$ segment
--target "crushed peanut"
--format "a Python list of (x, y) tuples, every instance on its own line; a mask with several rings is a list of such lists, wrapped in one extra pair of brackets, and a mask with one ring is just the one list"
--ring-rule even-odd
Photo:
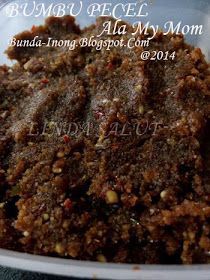
[(64, 247), (61, 243), (57, 243), (55, 247), (55, 252), (59, 254), (62, 254), (63, 253), (65, 248)]
[(106, 193), (106, 202), (109, 204), (114, 204), (119, 202), (118, 194), (114, 191), (110, 190), (109, 189)]
[(45, 213), (44, 215), (43, 213), (43, 219), (46, 221), (48, 221), (50, 217), (49, 218), (49, 214)]
[(144, 114), (144, 107), (145, 106), (141, 105), (139, 107), (139, 112), (140, 114)]
[(102, 263), (106, 263), (107, 261), (106, 257), (102, 254), (98, 254), (100, 255), (97, 255), (97, 261)]
[(65, 153), (61, 151), (57, 153), (57, 157), (59, 158), (63, 158), (65, 155)]
[(160, 196), (163, 200), (167, 195), (167, 190), (162, 191), (160, 194)]
[(58, 174), (62, 173), (62, 169), (57, 167), (53, 167), (53, 170), (52, 168), (53, 173)]

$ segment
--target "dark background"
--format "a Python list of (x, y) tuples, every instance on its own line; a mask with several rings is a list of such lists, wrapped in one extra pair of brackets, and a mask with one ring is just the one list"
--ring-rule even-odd
[[(13, 269), (2, 267), (0, 265), (0, 280), (76, 280), (76, 278), (62, 277), (60, 277), (48, 275), (36, 273), (27, 272)], [(79, 280), (78, 277), (77, 280)]]

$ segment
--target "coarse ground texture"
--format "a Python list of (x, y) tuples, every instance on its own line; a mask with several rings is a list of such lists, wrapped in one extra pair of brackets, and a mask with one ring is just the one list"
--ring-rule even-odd
[[(165, 61), (143, 61), (140, 57), (143, 48), (137, 47), (132, 49), (115, 47), (108, 51), (104, 48), (100, 51), (90, 47), (78, 47), (70, 52), (67, 48), (45, 47), (36, 48), (10, 47), (7, 51), (8, 56), (18, 62), (12, 67), (0, 66), (0, 247), (37, 254), (93, 261), (110, 262), (159, 264), (182, 263), (186, 264), (199, 263), (210, 263), (210, 138), (209, 134), (210, 100), (210, 75), (207, 64), (200, 50), (186, 44), (182, 35), (163, 35), (161, 30), (146, 49), (155, 50), (176, 51), (176, 59)], [(78, 40), (82, 37), (90, 38), (101, 33), (103, 20), (99, 18), (95, 24), (81, 31), (72, 17), (67, 16), (62, 18), (48, 18), (44, 26), (35, 27), (16, 36), (17, 39), (31, 40), (37, 35), (45, 42), (49, 37), (60, 39)], [(132, 27), (127, 24), (127, 35), (103, 35), (100, 39), (119, 39), (124, 38), (125, 42), (131, 38)], [(147, 39), (142, 35), (135, 35), (141, 39)]]

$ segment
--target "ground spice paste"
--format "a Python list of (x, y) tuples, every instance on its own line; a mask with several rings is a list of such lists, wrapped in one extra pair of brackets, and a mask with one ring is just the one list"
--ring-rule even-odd
[[(101, 49), (77, 47), (70, 51), (65, 48), (50, 47), (52, 48), (10, 47), (7, 51), (8, 56), (18, 62), (12, 67), (0, 66), (0, 247), (37, 254), (65, 257), (74, 259), (129, 263), (165, 264), (174, 263), (210, 263), (210, 139), (209, 132), (210, 102), (210, 75), (207, 64), (200, 50), (185, 43), (183, 36), (170, 34), (164, 37), (160, 30), (147, 47)], [(60, 18), (48, 17), (44, 26), (35, 27), (16, 36), (16, 39), (32, 40), (36, 36), (46, 41), (51, 37), (57, 39), (78, 40), (83, 37), (89, 38), (101, 33), (104, 19), (99, 18), (96, 23), (82, 30), (75, 23), (71, 16)], [(141, 60), (142, 49), (176, 51), (176, 59), (167, 61)], [(69, 123), (82, 128), (76, 133), (68, 132)], [(125, 41), (130, 39), (130, 32), (123, 36)], [(119, 35), (110, 35), (109, 38), (121, 39)], [(132, 31), (132, 27), (127, 24), (128, 29)]]

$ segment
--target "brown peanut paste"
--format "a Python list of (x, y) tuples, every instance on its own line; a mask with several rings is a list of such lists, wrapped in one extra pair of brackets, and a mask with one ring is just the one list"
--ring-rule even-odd
[[(147, 47), (114, 47), (109, 50), (77, 46), (73, 51), (63, 47), (9, 47), (7, 55), (18, 62), (12, 67), (0, 66), (0, 247), (36, 254), (56, 256), (84, 260), (94, 260), (112, 262), (157, 264), (182, 263), (186, 264), (199, 263), (210, 263), (210, 138), (209, 134), (210, 100), (210, 75), (207, 62), (200, 50), (185, 43), (183, 36), (170, 34), (166, 36), (160, 31)], [(48, 17), (44, 26), (35, 27), (16, 36), (17, 40), (26, 39), (30, 41), (37, 35), (45, 43), (50, 37), (59, 40), (78, 40), (95, 36), (96, 40), (123, 39), (126, 43), (132, 36), (132, 27), (127, 24), (128, 33), (124, 35), (104, 35), (97, 37), (101, 32), (104, 19), (99, 18), (96, 23), (82, 30), (75, 23), (71, 16), (60, 18)], [(177, 52), (174, 60), (143, 60), (140, 55), (144, 50)], [(146, 39), (146, 35), (141, 35), (141, 39)]]

